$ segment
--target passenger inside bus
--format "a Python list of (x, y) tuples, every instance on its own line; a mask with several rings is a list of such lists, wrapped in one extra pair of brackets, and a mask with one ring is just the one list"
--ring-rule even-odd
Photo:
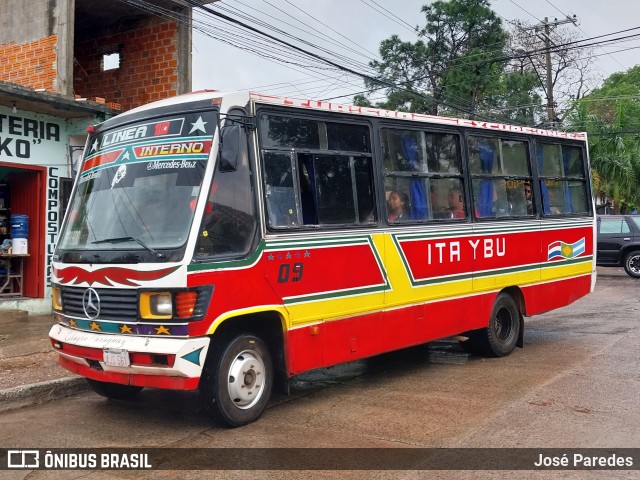
[(449, 207), (449, 211), (453, 218), (465, 218), (464, 203), (464, 199), (461, 189), (454, 187), (449, 190), (448, 199)]
[(527, 212), (528, 216), (533, 214), (533, 209), (532, 190), (531, 183), (527, 181), (527, 182), (524, 183), (524, 190), (526, 205)]
[(440, 196), (438, 186), (434, 183), (442, 183), (436, 180), (431, 183), (430, 188), (429, 201), (433, 219), (448, 219), (453, 217), (449, 209), (448, 200), (446, 203), (440, 201)]
[(388, 215), (388, 220), (391, 222), (399, 222), (407, 219), (407, 214), (406, 214), (408, 203), (408, 199), (406, 194), (399, 192), (393, 189), (389, 194), (387, 199)]

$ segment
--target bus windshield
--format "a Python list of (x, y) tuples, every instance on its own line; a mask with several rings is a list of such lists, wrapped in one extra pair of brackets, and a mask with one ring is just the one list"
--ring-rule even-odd
[(66, 224), (58, 248), (63, 251), (84, 250), (98, 251), (113, 250), (145, 250), (160, 258), (164, 255), (157, 250), (166, 249), (178, 249), (186, 244), (212, 143), (212, 137), (216, 124), (215, 112), (197, 112), (146, 123), (128, 124), (123, 128), (109, 129), (90, 138)]

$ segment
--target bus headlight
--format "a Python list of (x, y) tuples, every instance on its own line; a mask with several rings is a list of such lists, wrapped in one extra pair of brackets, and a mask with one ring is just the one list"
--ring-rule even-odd
[(184, 321), (197, 321), (202, 319), (206, 314), (214, 289), (213, 285), (204, 285), (190, 288), (178, 288), (167, 291), (142, 291), (139, 295), (139, 315), (142, 320), (170, 320), (179, 322)]
[(171, 319), (173, 316), (173, 297), (171, 293), (167, 292), (143, 292), (140, 296), (140, 313), (142, 318), (147, 319)]

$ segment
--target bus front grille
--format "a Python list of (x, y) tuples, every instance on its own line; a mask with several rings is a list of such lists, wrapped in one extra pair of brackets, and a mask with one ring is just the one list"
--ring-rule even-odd
[[(105, 320), (111, 320), (127, 322), (136, 322), (138, 319), (138, 294), (136, 289), (117, 289), (95, 288), (99, 298), (99, 318)], [(63, 311), (65, 315), (82, 318), (89, 318), (84, 310), (83, 301), (83, 297), (88, 289), (80, 287), (62, 287), (61, 291), (62, 295)]]

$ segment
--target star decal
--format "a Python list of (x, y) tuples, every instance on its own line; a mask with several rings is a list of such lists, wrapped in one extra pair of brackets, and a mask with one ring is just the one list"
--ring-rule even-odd
[(121, 160), (129, 160), (130, 158), (130, 154), (129, 150), (125, 150), (125, 153), (122, 155)]
[(71, 319), (69, 319), (69, 325), (73, 327), (76, 327), (77, 329), (77, 324), (75, 320)]
[(296, 258), (300, 258), (301, 254), (298, 252), (296, 252), (295, 255)]
[(91, 150), (91, 152), (97, 151), (99, 144), (97, 138), (92, 145)]
[(94, 321), (89, 325), (91, 330), (94, 331), (101, 331), (101, 328), (99, 324)]
[(310, 254), (308, 250), (305, 250), (304, 256), (305, 258), (310, 257)]
[(274, 259), (274, 258), (273, 254), (269, 254), (269, 256), (267, 257), (269, 261), (275, 260)]
[(293, 258), (292, 257), (290, 253), (291, 252), (287, 252), (286, 257), (284, 258), (289, 259)]
[(201, 116), (200, 115), (198, 119), (196, 122), (192, 123), (192, 127), (189, 133), (190, 134), (194, 132), (195, 131), (201, 131), (206, 134), (205, 124), (209, 122), (204, 122)]
[(132, 329), (128, 325), (124, 324), (119, 327), (121, 333), (133, 333)]
[(156, 331), (156, 332), (158, 335), (163, 334), (170, 334), (170, 330), (165, 327), (161, 325), (160, 327), (154, 328)]

